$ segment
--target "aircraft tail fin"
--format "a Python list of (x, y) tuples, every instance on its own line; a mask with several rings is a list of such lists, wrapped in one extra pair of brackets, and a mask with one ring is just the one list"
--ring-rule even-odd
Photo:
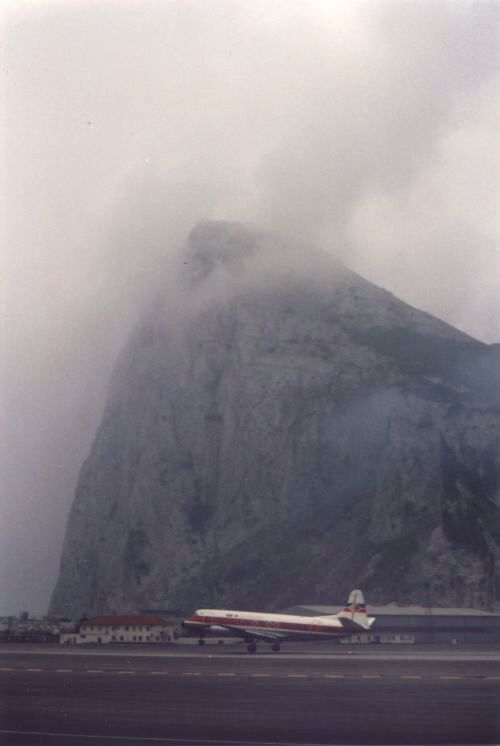
[(350, 594), (346, 605), (342, 611), (337, 615), (344, 626), (348, 627), (352, 626), (369, 630), (375, 619), (367, 616), (367, 611), (364, 596), (361, 590), (355, 588)]

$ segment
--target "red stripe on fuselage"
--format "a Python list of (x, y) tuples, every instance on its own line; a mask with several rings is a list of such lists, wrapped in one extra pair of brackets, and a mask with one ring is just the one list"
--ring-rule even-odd
[[(341, 626), (335, 626), (282, 621), (274, 620), (263, 620), (228, 617), (217, 617), (193, 615), (185, 620), (188, 623), (192, 623), (202, 626), (218, 626), (237, 627), (261, 629), (278, 632), (278, 631), (291, 632), (306, 632), (329, 634), (346, 634), (345, 629)], [(351, 630), (347, 634), (352, 634)]]

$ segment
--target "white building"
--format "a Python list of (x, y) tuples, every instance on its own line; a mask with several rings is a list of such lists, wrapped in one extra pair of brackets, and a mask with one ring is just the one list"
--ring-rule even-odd
[(158, 644), (172, 642), (174, 638), (174, 625), (162, 617), (150, 615), (105, 615), (94, 617), (81, 622), (77, 633), (67, 633), (61, 635), (60, 640), (61, 644), (98, 644), (121, 643), (153, 643)]

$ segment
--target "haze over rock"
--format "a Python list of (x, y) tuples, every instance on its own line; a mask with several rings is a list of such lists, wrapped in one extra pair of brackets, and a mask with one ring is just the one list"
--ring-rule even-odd
[(297, 603), (336, 601), (357, 585), (364, 589), (369, 600), (492, 608), (499, 597), (500, 529), (500, 346), (482, 344), (428, 314), (411, 307), (320, 253), (296, 246), (254, 227), (206, 220), (193, 229), (178, 265), (134, 332), (116, 364), (107, 404), (89, 457), (82, 467), (68, 524), (59, 577), (50, 611), (77, 617), (84, 613), (209, 605), (274, 609)]

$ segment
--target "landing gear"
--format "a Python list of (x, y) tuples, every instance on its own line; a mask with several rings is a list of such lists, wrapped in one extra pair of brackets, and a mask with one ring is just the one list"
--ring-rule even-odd
[(198, 645), (202, 646), (205, 645), (205, 640), (202, 638), (201, 637), (198, 641)]
[(247, 649), (250, 654), (252, 654), (256, 652), (257, 648), (257, 646), (255, 642), (254, 642), (247, 644)]
[(271, 648), (273, 652), (279, 652), (280, 650), (280, 643), (278, 642), (272, 644)]

